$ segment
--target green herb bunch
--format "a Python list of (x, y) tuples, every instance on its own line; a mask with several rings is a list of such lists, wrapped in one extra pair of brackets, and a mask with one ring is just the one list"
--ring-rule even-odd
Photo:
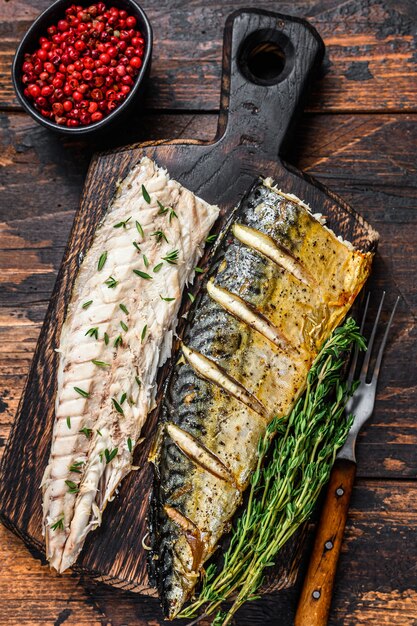
[[(257, 598), (263, 580), (265, 568), (271, 567), (280, 549), (311, 514), (323, 485), (327, 482), (337, 451), (343, 445), (354, 417), (346, 415), (344, 410), (347, 401), (357, 387), (357, 383), (349, 387), (341, 378), (346, 359), (352, 346), (365, 350), (365, 343), (354, 320), (349, 318), (344, 325), (335, 330), (316, 358), (309, 372), (305, 392), (286, 419), (275, 418), (270, 424), (258, 447), (258, 462), (251, 480), (247, 505), (233, 527), (229, 546), (226, 551), (220, 569), (214, 564), (209, 565), (204, 576), (201, 590), (197, 599), (182, 611), (179, 617), (194, 618), (202, 609), (205, 616), (215, 613), (214, 626), (225, 626), (230, 623), (235, 612), (247, 601)], [(226, 611), (221, 610), (222, 603), (233, 596), (233, 605)]]

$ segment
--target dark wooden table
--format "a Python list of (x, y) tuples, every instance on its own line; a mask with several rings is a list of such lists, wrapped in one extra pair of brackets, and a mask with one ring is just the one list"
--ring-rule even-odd
[[(417, 367), (416, 363), (417, 251), (415, 231), (417, 224), (417, 11), (415, 0), (294, 0), (290, 3), (267, 0), (255, 6), (309, 18), (327, 43), (327, 58), (287, 155), (288, 161), (320, 179), (354, 206), (381, 232), (381, 242), (372, 280), (373, 291), (387, 289), (390, 303), (397, 294), (403, 297), (385, 360), (373, 422), (360, 437), (358, 453), (359, 467), (338, 575), (330, 625), (417, 626)], [(0, 284), (0, 454), (8, 436), (76, 208), (90, 156), (100, 146), (60, 139), (35, 124), (18, 106), (10, 80), (10, 66), (16, 44), (36, 15), (50, 4), (47, 0), (1, 0), (0, 21)], [(105, 146), (158, 138), (186, 138), (211, 139), (215, 133), (219, 99), (222, 31), (227, 14), (251, 3), (234, 0), (144, 0), (143, 4), (155, 29), (154, 61), (145, 115), (132, 120), (124, 136), (108, 137)], [(33, 557), (16, 537), (0, 526), (0, 623), (10, 625), (38, 624), (158, 626), (162, 621), (157, 601), (118, 591), (69, 573), (59, 578)], [(244, 607), (235, 622), (241, 626), (291, 626), (298, 590), (298, 586)]]

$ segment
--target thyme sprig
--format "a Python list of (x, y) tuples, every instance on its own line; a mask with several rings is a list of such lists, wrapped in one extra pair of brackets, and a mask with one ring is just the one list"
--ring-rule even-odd
[(158, 243), (164, 240), (168, 243), (168, 240), (165, 234), (162, 230), (158, 230), (153, 233), (150, 235), (156, 238), (156, 240)]
[(71, 471), (72, 472), (81, 474), (82, 472), (82, 466), (84, 465), (84, 461), (75, 461), (71, 466), (70, 464), (69, 471)]
[(92, 429), (85, 427), (80, 430), (79, 429), (79, 433), (84, 434), (87, 439), (90, 439), (92, 435)]
[(172, 223), (171, 222), (174, 217), (176, 218), (178, 217), (176, 213), (172, 207), (170, 206), (165, 206), (158, 200), (157, 199), (157, 203), (159, 207), (158, 215), (163, 215), (169, 212), (169, 223)]
[(132, 218), (131, 216), (126, 220), (122, 221), (114, 225), (113, 227), (117, 229), (120, 228), (126, 229), (127, 225)]
[[(258, 460), (251, 481), (247, 506), (234, 525), (229, 546), (224, 555), (221, 570), (214, 563), (207, 567), (199, 598), (181, 612), (180, 617), (193, 618), (204, 607), (204, 615), (216, 614), (215, 623), (219, 626), (229, 625), (234, 614), (247, 601), (256, 598), (263, 579), (265, 568), (271, 566), (281, 548), (295, 532), (310, 516), (323, 485), (327, 482), (337, 451), (343, 444), (349, 431), (353, 417), (346, 417), (344, 410), (347, 401), (357, 387), (357, 383), (349, 387), (340, 379), (349, 349), (354, 345), (364, 349), (364, 341), (354, 320), (349, 318), (343, 326), (335, 330), (316, 358), (308, 374), (306, 390), (286, 419), (273, 418), (258, 446)], [(233, 595), (234, 599), (232, 606), (223, 612), (220, 605)]]
[(111, 451), (106, 448), (104, 451), (105, 456), (106, 464), (108, 464), (114, 459), (118, 452), (118, 448), (116, 447)]
[(167, 213), (170, 209), (170, 207), (166, 207), (158, 200), (157, 199), (157, 203), (159, 207), (159, 211), (158, 211), (157, 215), (163, 215)]
[(69, 480), (65, 480), (65, 484), (67, 485), (68, 489), (68, 493), (74, 494), (78, 493), (79, 489), (78, 485), (73, 481)]
[(176, 265), (178, 260), (179, 251), (177, 250), (172, 250), (172, 251), (168, 253), (165, 257), (162, 257), (162, 261), (163, 260), (172, 265)]
[(109, 278), (105, 281), (103, 282), (110, 288), (114, 288), (118, 285), (119, 281), (116, 280), (113, 276), (109, 276)]

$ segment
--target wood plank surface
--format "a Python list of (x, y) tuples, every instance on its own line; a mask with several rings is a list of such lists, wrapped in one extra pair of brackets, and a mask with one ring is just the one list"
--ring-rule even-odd
[[(262, 7), (308, 17), (323, 36), (328, 48), (321, 79), (308, 103), (308, 110), (317, 114), (304, 116), (288, 152), (288, 161), (322, 180), (373, 223), (382, 236), (373, 283), (403, 297), (397, 327), (384, 364), (383, 379), (373, 420), (360, 438), (358, 475), (337, 580), (330, 626), (417, 626), (416, 541), (417, 420), (416, 415), (416, 310), (417, 300), (415, 226), (417, 219), (417, 115), (416, 39), (417, 11), (414, 0), (312, 0), (279, 3), (265, 0)], [(14, 46), (34, 17), (49, 4), (46, 0), (22, 0), (1, 3), (0, 19), (0, 455), (8, 435), (70, 229), (90, 155), (98, 146), (62, 140), (35, 125), (28, 117), (18, 112), (8, 76)], [(211, 140), (215, 133), (220, 89), (221, 41), (224, 19), (230, 11), (248, 4), (242, 1), (211, 2), (170, 0), (147, 0), (142, 3), (155, 27), (155, 53), (146, 116), (133, 121), (124, 136), (106, 138), (114, 145), (165, 137)], [(17, 538), (0, 525), (0, 622), (9, 626), (43, 624), (156, 626), (162, 622), (157, 602), (97, 585), (72, 573), (59, 578), (35, 560)], [(238, 615), (238, 626), (268, 625), (291, 625), (298, 591), (297, 587), (248, 606)]]
[[(417, 83), (414, 79), (417, 59), (417, 26), (414, 0), (300, 0), (288, 1), (263, 0), (259, 7), (265, 9), (306, 18), (318, 29), (327, 47), (327, 56), (320, 81), (315, 85), (309, 108), (314, 111), (342, 112), (347, 111), (417, 111)], [(225, 19), (234, 10), (247, 7), (247, 0), (212, 0), (204, 5), (200, 0), (187, 1), (181, 0), (145, 0), (141, 3), (154, 28), (154, 57), (147, 106), (151, 108), (209, 110), (218, 109), (221, 68), (221, 47)], [(9, 79), (11, 63), (16, 45), (35, 17), (51, 3), (47, 0), (20, 0), (16, 2), (3, 2), (0, 20), (0, 107), (16, 108), (18, 104)]]

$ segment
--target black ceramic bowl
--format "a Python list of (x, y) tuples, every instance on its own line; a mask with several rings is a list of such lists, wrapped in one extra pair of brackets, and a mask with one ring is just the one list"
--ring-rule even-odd
[(138, 3), (133, 0), (104, 0), (107, 6), (114, 6), (125, 10), (136, 17), (138, 29), (142, 32), (145, 42), (145, 47), (142, 65), (131, 91), (122, 104), (111, 113), (98, 122), (73, 128), (59, 125), (42, 116), (32, 105), (31, 101), (27, 99), (23, 92), (24, 88), (22, 81), (22, 67), (24, 60), (24, 56), (26, 52), (32, 53), (38, 46), (39, 37), (43, 36), (50, 25), (55, 24), (65, 16), (65, 9), (74, 3), (89, 7), (95, 0), (57, 0), (36, 19), (23, 38), (17, 49), (12, 66), (12, 79), (17, 96), (25, 110), (38, 122), (47, 128), (65, 135), (80, 136), (95, 134), (119, 124), (133, 106), (138, 107), (144, 94), (145, 83), (150, 71), (152, 47), (152, 28), (146, 15)]

